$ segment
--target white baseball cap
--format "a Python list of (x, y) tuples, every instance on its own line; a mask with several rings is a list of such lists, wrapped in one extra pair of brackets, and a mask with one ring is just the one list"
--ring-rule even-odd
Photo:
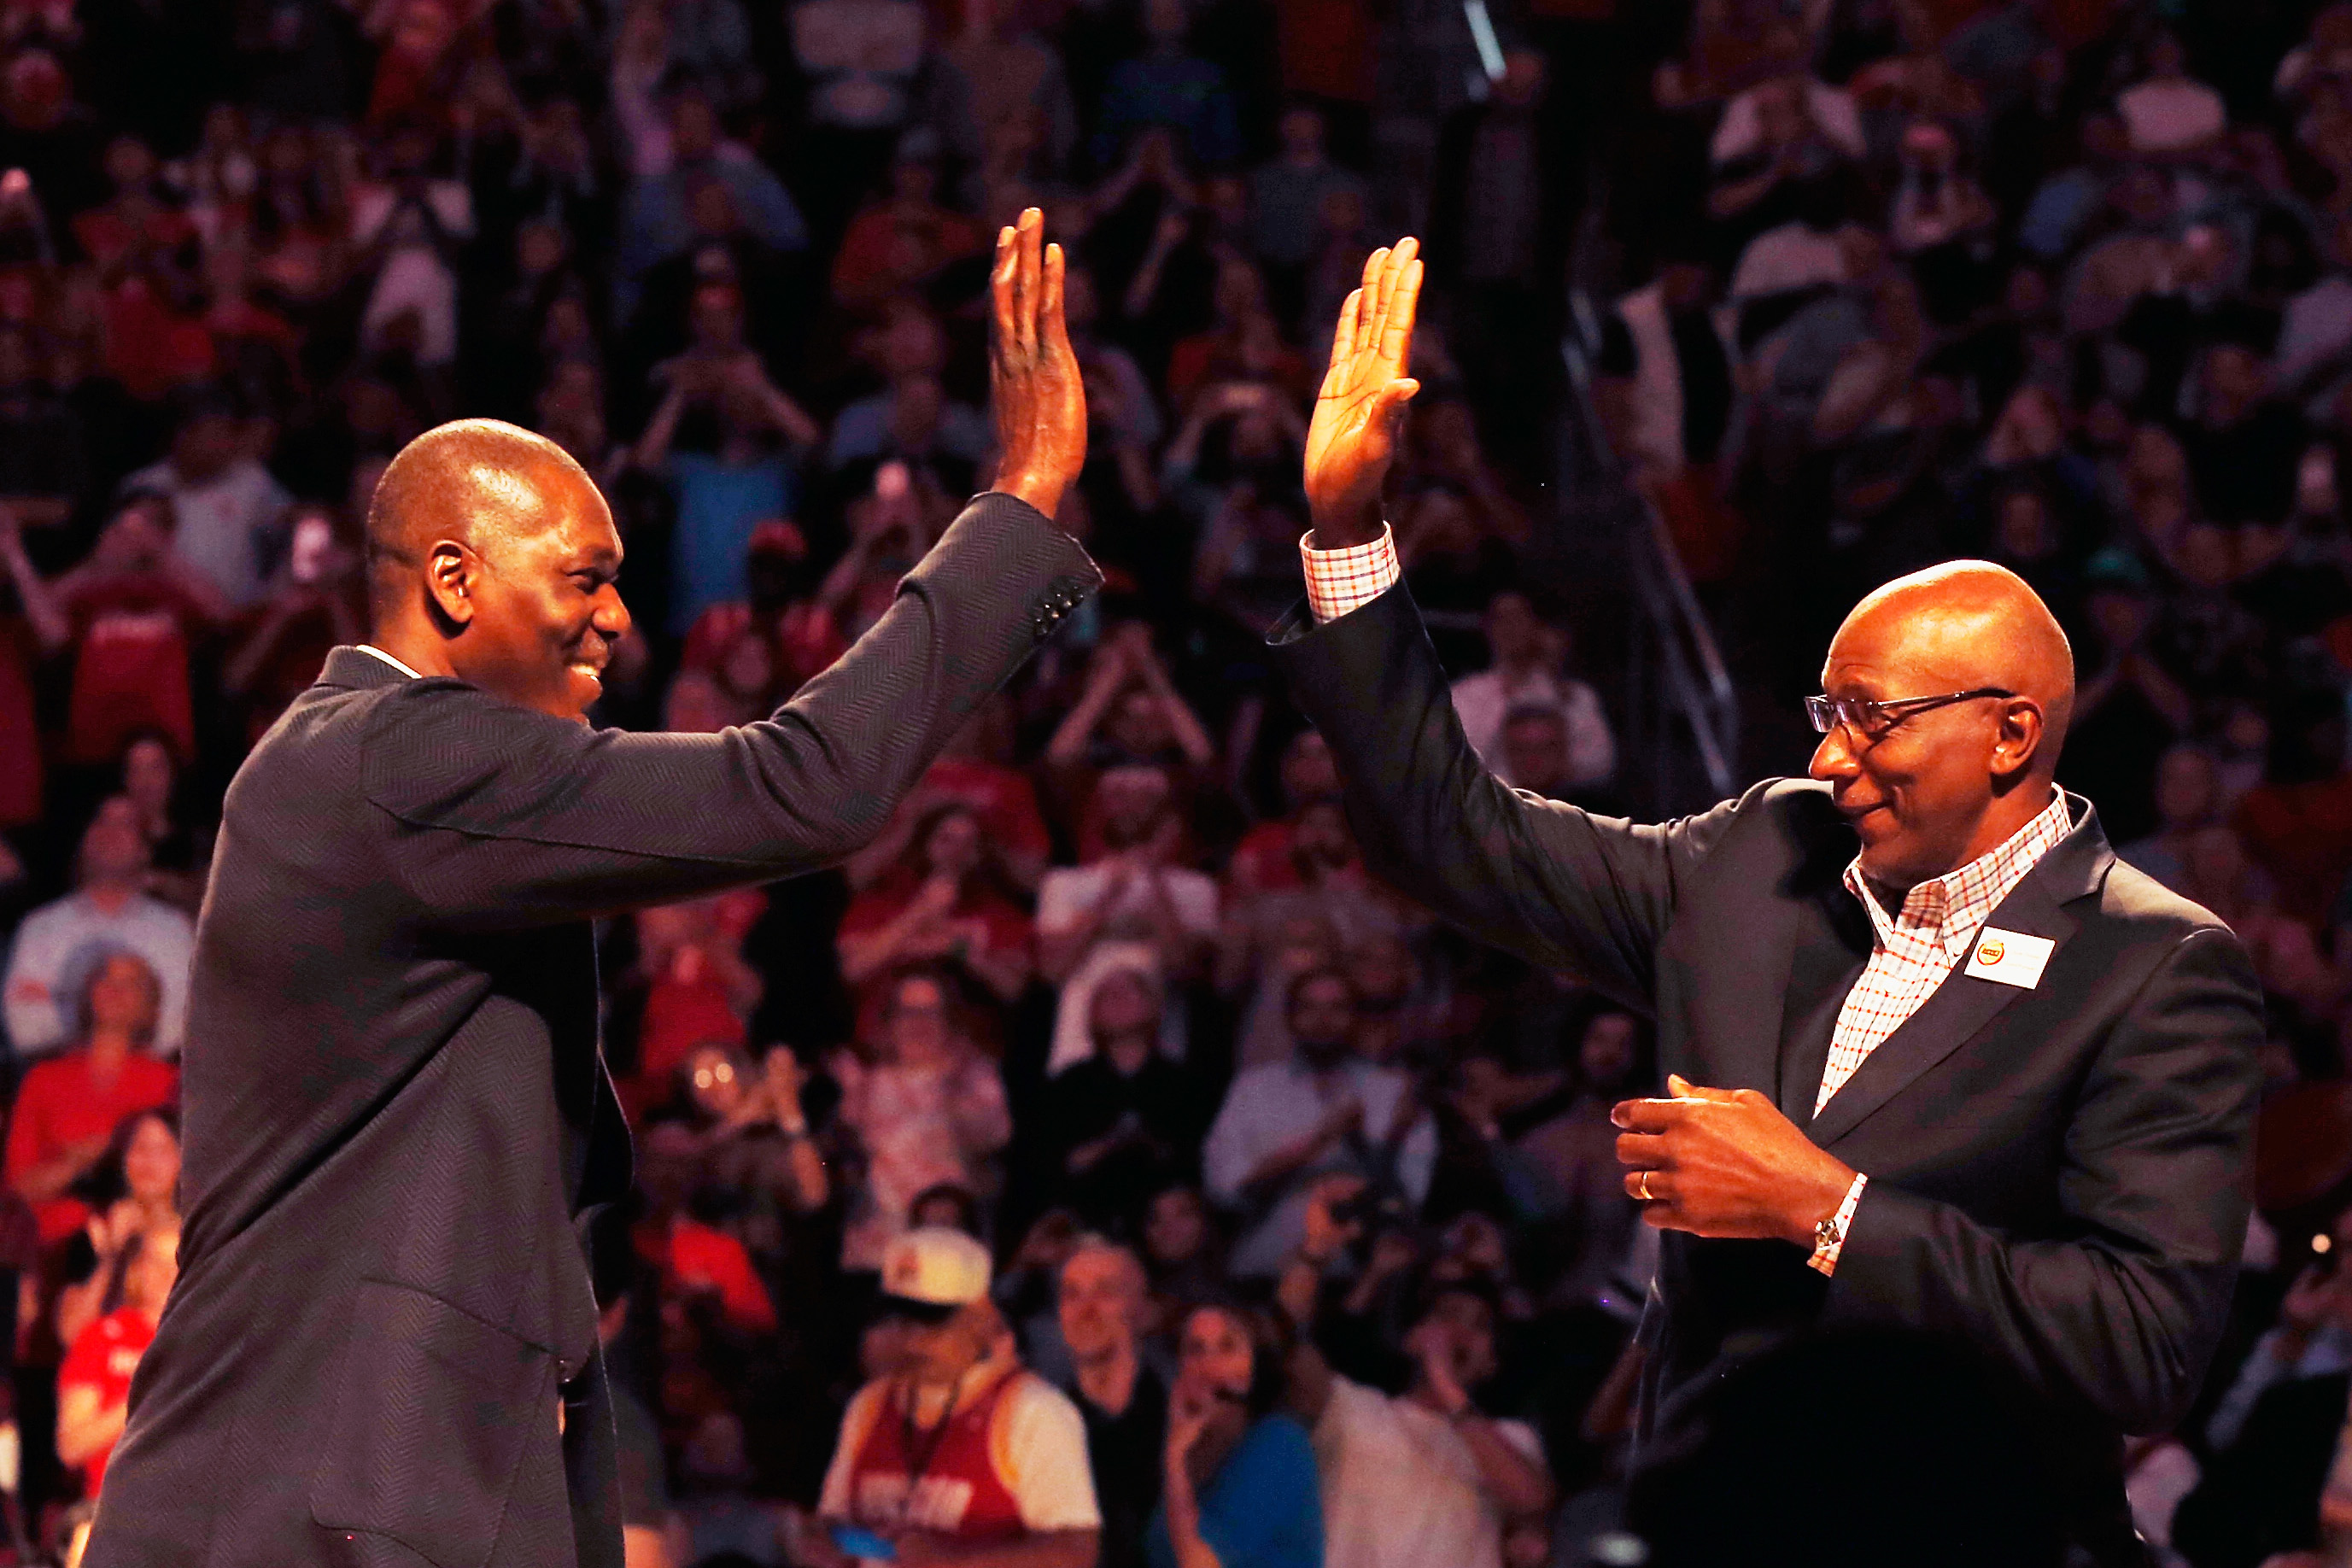
[(964, 1232), (945, 1226), (924, 1226), (904, 1232), (887, 1245), (881, 1265), (882, 1313), (932, 1322), (943, 1321), (964, 1306), (987, 1299), (992, 1277), (991, 1258), (983, 1244)]

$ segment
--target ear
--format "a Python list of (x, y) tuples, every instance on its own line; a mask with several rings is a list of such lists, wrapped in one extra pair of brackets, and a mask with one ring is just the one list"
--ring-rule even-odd
[(472, 596), (479, 574), (479, 563), (471, 551), (457, 542), (443, 539), (433, 543), (426, 559), (425, 582), (435, 606), (445, 619), (460, 627), (470, 624), (476, 611)]
[(2027, 699), (2011, 699), (2002, 709), (1990, 765), (1996, 777), (2005, 778), (2026, 771), (2037, 754), (2043, 739), (2043, 718), (2039, 706)]

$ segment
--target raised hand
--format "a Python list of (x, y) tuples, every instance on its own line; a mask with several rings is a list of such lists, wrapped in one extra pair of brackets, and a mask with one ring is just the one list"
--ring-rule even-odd
[(1380, 496), (1395, 448), (1406, 405), (1420, 385), (1406, 374), (1423, 271), (1416, 239), (1407, 237), (1391, 248), (1377, 249), (1366, 262), (1361, 286), (1349, 295), (1339, 314), (1329, 366), (1318, 397), (1306, 445), (1305, 485), (1318, 548), (1332, 549), (1370, 542), (1381, 535)]
[(1043, 214), (1034, 206), (1022, 212), (1017, 226), (1001, 229), (992, 279), (993, 325), (991, 337), (992, 396), (1000, 455), (995, 489), (1015, 496), (1052, 518), (1063, 493), (1082, 469), (1087, 449), (1087, 414), (1082, 375), (1067, 337), (1062, 307), (1066, 260), (1060, 246), (1042, 244)]

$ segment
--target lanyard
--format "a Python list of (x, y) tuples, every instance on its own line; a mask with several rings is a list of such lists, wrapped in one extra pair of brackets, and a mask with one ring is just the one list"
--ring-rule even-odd
[(902, 1412), (902, 1444), (908, 1468), (906, 1489), (898, 1507), (898, 1527), (907, 1529), (918, 1485), (935, 1459), (956, 1416), (967, 1370), (958, 1374), (942, 1415), (930, 1429), (921, 1447), (919, 1459), (916, 1458), (919, 1429), (915, 1414), (918, 1385), (909, 1385)]

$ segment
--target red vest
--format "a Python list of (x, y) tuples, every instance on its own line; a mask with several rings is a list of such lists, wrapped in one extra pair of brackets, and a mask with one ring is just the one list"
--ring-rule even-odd
[(992, 1455), (991, 1434), (999, 1408), (1015, 1384), (1033, 1374), (1017, 1369), (1003, 1378), (976, 1403), (948, 1418), (944, 1431), (910, 1426), (896, 1399), (887, 1393), (853, 1463), (850, 1483), (852, 1519), (861, 1526), (882, 1531), (908, 1527), (936, 1531), (962, 1541), (996, 1542), (1016, 1539), (1026, 1533), (1015, 1499), (997, 1471)]

